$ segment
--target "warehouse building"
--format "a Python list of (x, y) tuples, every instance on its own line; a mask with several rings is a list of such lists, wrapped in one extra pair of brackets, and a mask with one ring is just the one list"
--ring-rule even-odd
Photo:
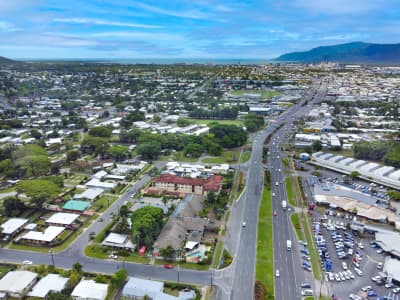
[(359, 160), (329, 153), (319, 152), (312, 154), (311, 161), (312, 164), (327, 168), (339, 172), (346, 174), (350, 174), (355, 171), (359, 172), (361, 178), (380, 184), (397, 189), (400, 189), (400, 170), (392, 167), (366, 161), (362, 160)]

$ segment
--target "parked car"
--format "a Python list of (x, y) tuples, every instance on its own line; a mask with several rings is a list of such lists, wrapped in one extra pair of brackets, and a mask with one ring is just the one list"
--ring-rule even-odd
[(164, 268), (168, 269), (172, 269), (175, 267), (171, 264), (164, 264)]

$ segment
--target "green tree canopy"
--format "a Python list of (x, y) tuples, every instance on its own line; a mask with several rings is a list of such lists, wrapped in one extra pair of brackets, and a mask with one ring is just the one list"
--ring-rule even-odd
[(16, 150), (13, 155), (13, 159), (14, 163), (18, 170), (21, 176), (28, 176), (26, 177), (35, 176), (40, 176), (45, 175), (49, 173), (51, 168), (51, 163), (47, 155), (47, 153), (43, 148), (38, 145), (29, 144), (21, 147)]
[(151, 142), (149, 142), (141, 144), (136, 148), (137, 153), (143, 157), (144, 159), (148, 159), (153, 160), (157, 158), (161, 153), (161, 147), (160, 143), (153, 141)]
[(9, 217), (14, 217), (19, 216), (24, 209), (25, 208), (25, 204), (19, 199), (15, 197), (8, 197), (3, 200), (4, 212), (4, 214)]
[(108, 127), (104, 126), (99, 126), (97, 127), (91, 128), (89, 131), (89, 135), (96, 137), (106, 138), (110, 138), (112, 133), (112, 129)]
[(60, 187), (51, 180), (41, 179), (32, 179), (28, 180), (24, 180), (20, 182), (17, 186), (17, 190), (21, 193), (25, 193), (27, 196), (31, 198), (31, 202), (38, 207), (40, 207), (42, 203), (56, 197), (60, 191)]
[(190, 143), (185, 146), (184, 151), (185, 156), (188, 156), (196, 158), (200, 157), (203, 152), (203, 148), (200, 144)]
[(127, 279), (128, 274), (126, 269), (122, 269), (114, 273), (111, 279), (111, 282), (114, 287), (118, 288), (122, 286), (125, 282)]
[(131, 216), (132, 222), (132, 230), (133, 238), (139, 246), (144, 245), (150, 248), (161, 231), (163, 224), (163, 212), (161, 208), (148, 206), (139, 209), (133, 212)]
[(81, 149), (83, 153), (90, 154), (96, 154), (96, 155), (104, 153), (107, 150), (108, 146), (108, 140), (105, 138), (89, 136), (88, 136), (82, 141), (81, 145)]
[(130, 155), (129, 148), (126, 146), (119, 145), (115, 145), (108, 148), (106, 152), (108, 152), (106, 153), (117, 161), (120, 161), (125, 159), (129, 157)]

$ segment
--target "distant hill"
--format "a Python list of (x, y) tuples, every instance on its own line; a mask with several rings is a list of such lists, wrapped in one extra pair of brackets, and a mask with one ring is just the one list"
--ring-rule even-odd
[(328, 46), (323, 46), (311, 49), (310, 51), (287, 53), (273, 60), (275, 61), (290, 62), (300, 62), (311, 63), (331, 61), (331, 62), (352, 63), (400, 63), (400, 44), (378, 44), (359, 42), (350, 43)]
[(16, 62), (16, 61), (9, 59), (5, 57), (0, 56), (0, 63), (9, 63)]

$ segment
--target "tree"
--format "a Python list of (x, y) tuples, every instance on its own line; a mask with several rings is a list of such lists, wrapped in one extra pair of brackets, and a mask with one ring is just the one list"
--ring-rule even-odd
[(81, 275), (83, 274), (83, 266), (78, 262), (77, 262), (73, 264), (72, 268), (73, 272), (75, 272)]
[(352, 171), (350, 175), (351, 179), (353, 179), (353, 180), (359, 177), (360, 175), (361, 174), (357, 171)]
[(313, 151), (317, 152), (322, 150), (322, 142), (320, 140), (316, 140), (312, 143), (312, 147), (311, 145)]
[(246, 131), (242, 128), (234, 125), (217, 124), (210, 129), (210, 134), (214, 136), (216, 142), (225, 148), (231, 148), (241, 146), (247, 141), (247, 135)]
[(171, 245), (168, 245), (168, 246), (159, 250), (159, 252), (160, 256), (164, 258), (165, 260), (169, 261), (174, 259), (175, 255), (175, 251)]
[(264, 125), (265, 124), (264, 119), (262, 116), (258, 116), (254, 114), (249, 114), (245, 116), (244, 121), (244, 125), (249, 132), (254, 132), (260, 130)]
[(177, 126), (181, 127), (185, 127), (190, 125), (192, 123), (187, 119), (183, 118), (179, 118), (177, 121)]
[(61, 189), (57, 184), (50, 180), (42, 179), (32, 179), (30, 180), (25, 180), (20, 182), (17, 186), (17, 191), (20, 193), (24, 193), (31, 198), (31, 203), (37, 207), (41, 207), (42, 203), (56, 197)]
[(67, 156), (66, 161), (68, 162), (72, 162), (78, 159), (79, 157), (80, 159), (80, 152), (77, 150), (70, 150), (72, 151), (68, 151), (66, 155)]
[(145, 159), (153, 160), (157, 158), (161, 153), (161, 147), (160, 143), (153, 141), (152, 142), (144, 143), (139, 145), (136, 149), (137, 153), (143, 157)]
[(96, 137), (106, 138), (110, 138), (112, 133), (112, 129), (108, 127), (104, 126), (99, 126), (97, 127), (91, 128), (89, 131), (89, 135)]
[(139, 209), (133, 212), (131, 217), (132, 223), (132, 234), (134, 239), (138, 245), (145, 245), (150, 248), (161, 231), (163, 224), (163, 211), (161, 208), (148, 206)]
[(55, 292), (53, 293), (49, 293), (46, 297), (47, 300), (69, 300), (70, 298), (70, 296), (62, 293), (60, 292)]
[(30, 135), (31, 137), (36, 139), (39, 140), (42, 138), (42, 134), (36, 129), (32, 129), (30, 132)]
[(211, 191), (211, 192), (208, 193), (206, 198), (206, 202), (208, 205), (212, 205), (215, 204), (217, 199), (215, 193)]
[(185, 156), (195, 157), (194, 158), (200, 157), (203, 152), (203, 148), (201, 145), (193, 143), (191, 143), (186, 146), (185, 145), (184, 152)]
[(127, 279), (128, 274), (126, 269), (122, 269), (114, 273), (111, 279), (111, 282), (114, 287), (118, 288), (122, 286), (125, 282)]
[(95, 278), (95, 282), (98, 283), (107, 283), (107, 281), (106, 277), (102, 274), (97, 274)]
[(395, 201), (400, 201), (400, 191), (393, 190), (389, 190), (387, 193), (388, 197), (389, 195), (390, 200)]
[(108, 140), (104, 138), (98, 137), (88, 136), (82, 141), (81, 146), (81, 150), (83, 153), (90, 154), (96, 154), (96, 155), (105, 153), (108, 147)]
[(4, 209), (4, 214), (9, 217), (14, 217), (20, 215), (20, 214), (25, 208), (25, 204), (19, 199), (15, 197), (8, 197), (3, 200)]
[(26, 177), (35, 176), (41, 176), (45, 175), (49, 173), (51, 168), (51, 163), (47, 155), (47, 153), (41, 146), (28, 144), (17, 149), (14, 153), (12, 157), (13, 161), (21, 176), (28, 176)]
[(120, 161), (127, 158), (130, 154), (129, 152), (129, 148), (125, 146), (119, 145), (115, 145), (117, 146), (112, 146), (107, 149), (106, 153), (117, 161)]

